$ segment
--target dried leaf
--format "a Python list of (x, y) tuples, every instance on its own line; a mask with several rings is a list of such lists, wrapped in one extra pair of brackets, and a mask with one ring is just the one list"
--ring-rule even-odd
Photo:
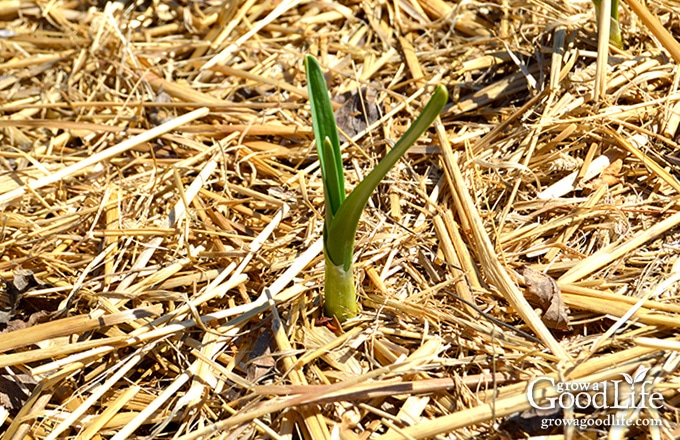
[(9, 410), (11, 414), (15, 415), (21, 407), (25, 404), (29, 397), (26, 391), (31, 392), (37, 382), (29, 374), (14, 374), (10, 375), (6, 374), (0, 375), (0, 406), (4, 407)]
[(544, 322), (548, 327), (556, 329), (564, 330), (568, 328), (568, 313), (557, 284), (554, 279), (549, 276), (534, 270), (528, 267), (524, 267), (522, 274), (524, 276), (527, 289), (527, 299), (539, 306), (544, 313), (542, 318)]
[(533, 408), (513, 415), (507, 418), (501, 425), (501, 430), (510, 433), (515, 434), (510, 438), (518, 438), (516, 435), (517, 432), (523, 432), (531, 436), (547, 435), (559, 432), (562, 428), (552, 423), (546, 423), (547, 420), (554, 420), (563, 418), (564, 414), (562, 408), (557, 407), (552, 409), (539, 409)]
[(354, 92), (348, 96), (343, 104), (338, 110), (335, 115), (337, 124), (340, 129), (349, 136), (352, 137), (365, 129), (380, 118), (380, 113), (379, 108), (376, 103), (377, 93), (373, 88), (363, 88), (360, 93)]
[(559, 290), (558, 290), (551, 303), (549, 308), (545, 312), (542, 318), (546, 325), (550, 328), (561, 330), (567, 330), (569, 327), (568, 313)]
[(7, 308), (5, 309), (1, 309), (0, 312), (0, 324), (8, 324), (14, 316), (15, 312), (16, 311), (11, 308)]
[(9, 282), (3, 278), (4, 286), (10, 301), (10, 308), (0, 309), (0, 333), (8, 332), (22, 328), (28, 327), (52, 319), (57, 312), (59, 300), (54, 298), (25, 297), (25, 293), (30, 291), (37, 287), (44, 287), (48, 285), (36, 278), (32, 271), (19, 268), (15, 270), (12, 282)]
[(11, 305), (7, 308), (0, 309), (0, 324), (8, 324), (16, 314), (17, 308), (22, 295), (20, 291), (16, 287), (14, 283), (9, 283), (5, 278), (0, 277), (4, 283), (5, 289), (9, 298), (10, 304)]
[(247, 379), (255, 384), (273, 372), (276, 366), (276, 361), (272, 355), (275, 344), (272, 333), (270, 329), (265, 329), (258, 337), (249, 355), (249, 359), (247, 367)]

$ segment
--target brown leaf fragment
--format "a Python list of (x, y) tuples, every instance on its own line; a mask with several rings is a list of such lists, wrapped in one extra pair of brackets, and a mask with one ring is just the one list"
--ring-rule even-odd
[(15, 313), (15, 311), (12, 307), (7, 309), (0, 309), (0, 324), (8, 324), (12, 319)]
[(28, 326), (32, 326), (38, 324), (50, 321), (59, 312), (57, 311), (40, 310), (31, 314), (29, 317), (28, 322)]
[(37, 287), (45, 287), (46, 283), (38, 279), (33, 272), (34, 271), (18, 268), (13, 272), (13, 281), (12, 286), (15, 290), (16, 293), (21, 294), (25, 293)]
[[(336, 113), (336, 121), (340, 129), (349, 136), (352, 137), (364, 130), (370, 125), (380, 118), (380, 110), (376, 103), (377, 93), (373, 88), (364, 88), (359, 92), (352, 92), (348, 97), (345, 93), (345, 101)], [(345, 137), (341, 135), (341, 142)]]
[(543, 315), (543, 320), (548, 327), (560, 330), (566, 330), (569, 328), (568, 313), (565, 305), (559, 291), (558, 291), (550, 305)]
[(536, 271), (528, 267), (523, 267), (522, 274), (525, 280), (527, 299), (539, 307), (543, 312), (542, 320), (550, 328), (565, 330), (568, 328), (568, 312), (556, 282), (552, 277)]
[(525, 280), (528, 295), (527, 298), (538, 305), (542, 309), (545, 311), (550, 305), (553, 298), (559, 290), (559, 289), (555, 281), (550, 277), (542, 273), (536, 271), (528, 267), (523, 267), (522, 274)]
[(520, 431), (531, 436), (548, 435), (561, 431), (561, 427), (557, 426), (552, 421), (563, 418), (563, 409), (558, 407), (553, 409), (539, 409), (533, 408), (513, 415), (509, 417), (501, 424), (500, 429), (506, 433), (513, 435), (507, 438), (519, 438), (516, 434)]
[(0, 277), (9, 298), (10, 307), (6, 308), (0, 308), (0, 334), (51, 320), (58, 312), (59, 299), (46, 297), (29, 297), (25, 294), (37, 288), (50, 287), (36, 277), (32, 271), (19, 268), (14, 271), (12, 282)]
[(0, 324), (4, 324), (0, 328), (0, 334), (7, 333), (25, 328), (31, 326), (26, 322), (20, 319), (12, 319), (4, 323), (0, 322)]
[(9, 282), (5, 278), (0, 277), (4, 284), (5, 290), (9, 299), (10, 307), (0, 309), (0, 324), (8, 324), (16, 314), (17, 308), (22, 295), (19, 289), (16, 288), (14, 284)]
[(5, 407), (14, 416), (24, 405), (28, 399), (31, 392), (37, 383), (31, 375), (20, 373), (22, 374), (6, 374), (0, 375), (0, 406)]
[(276, 361), (272, 355), (275, 344), (271, 330), (265, 329), (258, 337), (248, 357), (247, 370), (247, 379), (252, 382), (256, 383), (265, 378), (273, 372), (276, 366)]

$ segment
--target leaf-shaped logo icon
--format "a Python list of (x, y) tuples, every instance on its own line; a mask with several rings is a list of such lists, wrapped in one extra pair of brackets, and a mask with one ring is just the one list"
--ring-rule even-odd
[(631, 384), (631, 385), (633, 384), (633, 380), (631, 376), (631, 375), (625, 373), (621, 373), (622, 377), (623, 376), (627, 383)]
[(634, 378), (633, 383), (639, 383), (643, 382), (650, 368), (640, 367), (636, 373)]

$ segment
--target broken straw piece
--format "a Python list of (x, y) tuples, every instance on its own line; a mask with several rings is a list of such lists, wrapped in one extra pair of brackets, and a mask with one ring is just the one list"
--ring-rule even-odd
[[(599, 175), (609, 167), (611, 163), (620, 158), (626, 157), (627, 153), (617, 149), (609, 149), (602, 155), (593, 160), (589, 166), (582, 180), (583, 184), (588, 181)], [(536, 195), (541, 200), (557, 198), (561, 197), (574, 190), (578, 173), (578, 171), (570, 174)], [(648, 137), (642, 134), (637, 134), (629, 137), (628, 142), (639, 149), (643, 148), (649, 141)]]
[[(541, 200), (558, 198), (563, 196), (574, 190), (577, 177), (579, 171), (575, 171), (544, 190), (538, 193), (537, 196)], [(592, 161), (585, 174), (583, 181), (587, 181), (601, 174), (610, 164), (610, 158), (605, 155), (601, 155)]]

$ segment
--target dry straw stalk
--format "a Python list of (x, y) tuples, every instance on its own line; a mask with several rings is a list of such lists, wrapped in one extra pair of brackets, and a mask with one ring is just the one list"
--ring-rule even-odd
[[(527, 422), (527, 388), (534, 378), (588, 381), (618, 380), (643, 373), (663, 395), (664, 408), (630, 412), (630, 420), (659, 419), (662, 426), (603, 427), (582, 433), (590, 438), (675, 438), (680, 427), (672, 409), (678, 406), (678, 299), (680, 220), (678, 171), (678, 11), (667, 2), (627, 0), (620, 9), (624, 48), (598, 46), (596, 15), (590, 2), (494, 0), (480, 4), (442, 0), (335, 2), (167, 2), (106, 3), (22, 0), (0, 2), (0, 277), (0, 417), (0, 439), (283, 438), (399, 439), (574, 436), (571, 430), (542, 431)], [(357, 228), (354, 257), (359, 314), (341, 325), (324, 317), (324, 187), (315, 143), (303, 62), (307, 53), (319, 60), (341, 131), (340, 154), (348, 194), (396, 145), (440, 83), (450, 95), (435, 127), (427, 129), (370, 196)], [(617, 413), (574, 413), (580, 421)], [(555, 310), (568, 326), (553, 328)]]

